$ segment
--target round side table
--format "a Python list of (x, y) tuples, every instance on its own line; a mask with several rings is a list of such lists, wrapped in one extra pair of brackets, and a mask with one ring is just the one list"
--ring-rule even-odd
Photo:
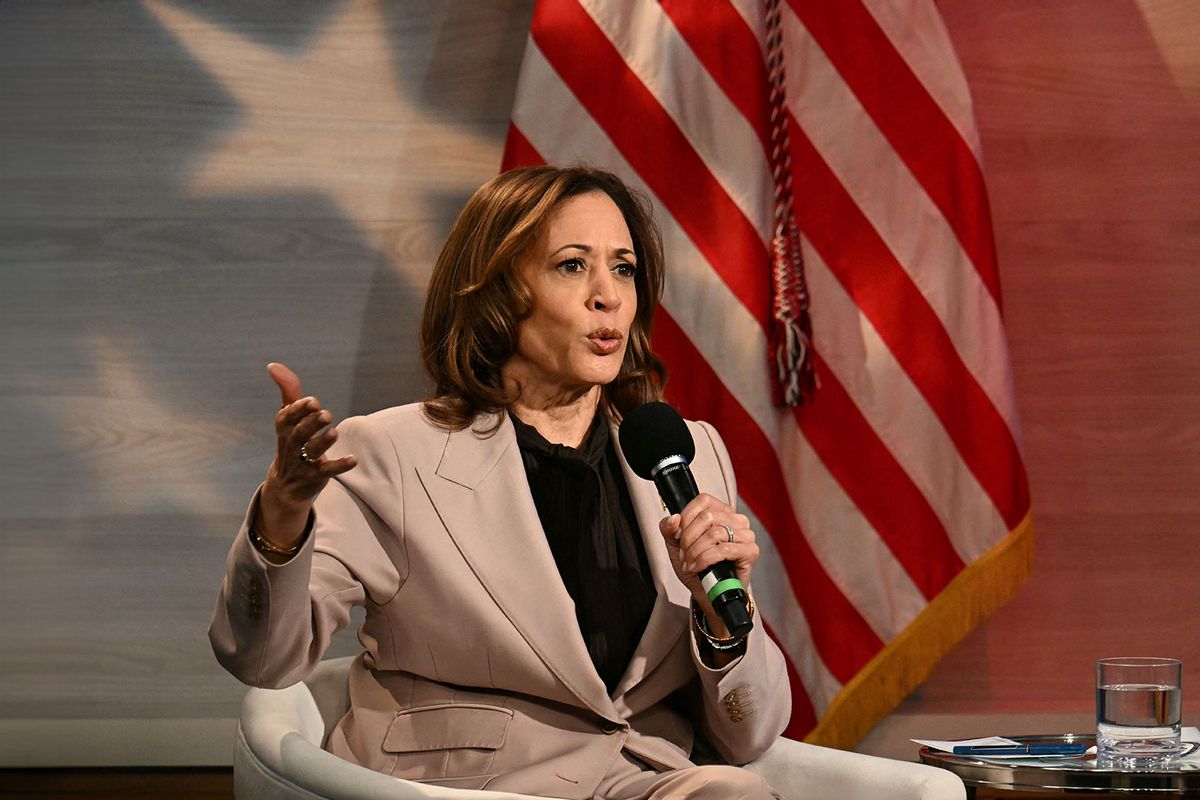
[[(1060, 797), (1114, 798), (1200, 796), (1200, 761), (1181, 761), (1149, 769), (1122, 769), (1098, 766), (1094, 756), (1082, 758), (1051, 758), (1004, 760), (955, 755), (922, 747), (918, 754), (922, 763), (950, 770), (964, 780), (969, 798), (997, 797)], [(1095, 744), (1095, 735), (1058, 735), (1006, 737), (1022, 743), (1082, 743), (1089, 747)]]

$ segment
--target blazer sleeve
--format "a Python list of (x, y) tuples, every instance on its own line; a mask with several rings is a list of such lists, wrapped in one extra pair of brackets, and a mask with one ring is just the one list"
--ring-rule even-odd
[[(243, 683), (264, 688), (283, 688), (304, 679), (320, 660), (334, 634), (348, 625), (352, 607), (368, 601), (385, 602), (400, 589), (400, 569), (393, 556), (402, 549), (402, 535), (388, 526), (361, 495), (367, 487), (399, 483), (395, 452), (385, 431), (376, 431), (368, 418), (350, 418), (339, 425), (339, 439), (330, 452), (331, 458), (352, 452), (360, 461), (353, 471), (330, 481), (316, 499), (303, 544), (298, 553), (280, 565), (267, 561), (251, 541), (248, 533), (262, 489), (256, 492), (227, 557), (226, 568), (208, 635), (218, 662)], [(402, 495), (398, 487), (386, 495), (398, 504)], [(386, 546), (388, 542), (400, 541), (400, 548)]]
[[(782, 733), (791, 716), (791, 695), (784, 657), (776, 644), (767, 634), (756, 608), (753, 620), (755, 627), (747, 639), (745, 654), (721, 669), (708, 668), (701, 658), (694, 625), (690, 630), (692, 656), (700, 677), (702, 701), (701, 722), (706, 737), (729, 763), (742, 766), (758, 757), (769, 748)], [(729, 505), (737, 505), (736, 483), (728, 454), (720, 437), (712, 426), (703, 422), (699, 424), (707, 435), (722, 471)]]

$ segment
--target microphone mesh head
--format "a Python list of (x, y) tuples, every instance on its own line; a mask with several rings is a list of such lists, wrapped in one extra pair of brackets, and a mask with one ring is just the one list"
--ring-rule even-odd
[(682, 457), (689, 465), (695, 454), (695, 445), (687, 425), (679, 414), (671, 405), (661, 402), (652, 402), (638, 406), (625, 415), (619, 429), (619, 438), (622, 450), (633, 471), (641, 478), (648, 480), (653, 478), (651, 471), (664, 459), (674, 456)]

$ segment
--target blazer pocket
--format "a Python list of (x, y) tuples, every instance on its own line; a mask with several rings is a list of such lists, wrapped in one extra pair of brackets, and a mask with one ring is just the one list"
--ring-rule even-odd
[(513, 711), (504, 707), (476, 704), (455, 704), (451, 703), (415, 707), (397, 713), (384, 738), (382, 749), (395, 757), (392, 775), (411, 780), (439, 780), (483, 775), (489, 771), (496, 751), (503, 746)]

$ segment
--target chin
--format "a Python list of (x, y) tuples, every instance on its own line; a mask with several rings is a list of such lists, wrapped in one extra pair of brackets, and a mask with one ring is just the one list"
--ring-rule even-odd
[(589, 381), (592, 385), (605, 386), (616, 380), (620, 372), (619, 364), (615, 369), (609, 369), (599, 370), (593, 373)]
[(589, 388), (601, 387), (602, 388), (612, 383), (617, 378), (617, 373), (602, 375), (596, 375), (578, 376), (578, 381), (579, 385)]
[(614, 353), (614, 356), (605, 358), (594, 363), (581, 365), (577, 373), (577, 377), (580, 382), (590, 386), (602, 386), (612, 383), (619, 375), (623, 357), (618, 358)]

